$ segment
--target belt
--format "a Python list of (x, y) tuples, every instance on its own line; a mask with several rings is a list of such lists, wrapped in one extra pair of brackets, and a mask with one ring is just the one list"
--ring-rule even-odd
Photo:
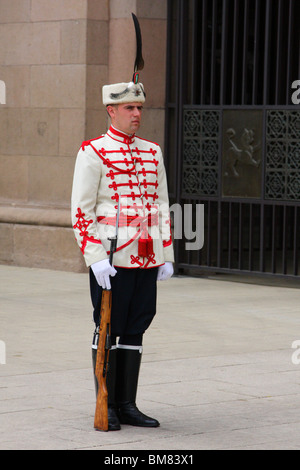
[[(119, 217), (119, 227), (129, 226), (136, 227), (144, 225), (151, 226), (155, 226), (159, 225), (159, 219), (158, 214), (149, 214), (146, 217), (137, 215), (133, 216), (125, 215), (121, 213)], [(116, 226), (116, 216), (108, 217), (102, 216), (98, 216), (97, 221), (102, 224)]]

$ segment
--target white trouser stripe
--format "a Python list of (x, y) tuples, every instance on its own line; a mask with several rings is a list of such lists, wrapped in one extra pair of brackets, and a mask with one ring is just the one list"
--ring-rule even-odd
[(143, 347), (142, 345), (138, 346), (130, 345), (118, 344), (117, 348), (120, 349), (137, 350), (141, 353), (142, 353)]
[[(97, 344), (92, 344), (92, 349), (98, 349), (98, 348)], [(117, 346), (116, 345), (112, 345), (110, 349), (111, 350), (113, 350), (117, 348)]]

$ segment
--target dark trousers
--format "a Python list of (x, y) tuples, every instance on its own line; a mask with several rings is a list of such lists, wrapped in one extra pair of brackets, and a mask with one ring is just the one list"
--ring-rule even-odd
[[(117, 272), (115, 276), (110, 278), (111, 282), (112, 294), (111, 327), (111, 335), (117, 337), (137, 335), (142, 335), (150, 325), (156, 313), (157, 287), (157, 274), (158, 268), (143, 269), (137, 268), (132, 269), (120, 268), (116, 268)], [(101, 305), (102, 289), (98, 284), (92, 271), (90, 268), (90, 290), (93, 309), (93, 317), (97, 327), (100, 322), (100, 311)]]

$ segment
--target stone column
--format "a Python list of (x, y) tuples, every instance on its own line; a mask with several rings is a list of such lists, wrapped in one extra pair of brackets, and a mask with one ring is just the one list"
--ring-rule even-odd
[(0, 79), (6, 83), (6, 104), (0, 104), (0, 263), (4, 264), (67, 270), (86, 271), (81, 253), (75, 241), (70, 218), (70, 202), (74, 165), (77, 152), (82, 141), (99, 136), (106, 130), (108, 124), (106, 112), (101, 101), (101, 90), (103, 85), (110, 82), (131, 80), (135, 53), (135, 39), (131, 11), (139, 17), (142, 28), (145, 68), (140, 77), (148, 93), (141, 136), (159, 142), (163, 148), (164, 124), (165, 57), (166, 23), (166, 0), (28, 0), (0, 0)]

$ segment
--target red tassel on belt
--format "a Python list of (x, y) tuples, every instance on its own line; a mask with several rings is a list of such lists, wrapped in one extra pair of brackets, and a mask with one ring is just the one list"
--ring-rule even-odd
[(143, 257), (147, 257), (154, 254), (153, 249), (153, 240), (149, 233), (148, 233), (147, 229), (144, 228), (142, 232), (141, 236), (138, 242), (138, 256)]

